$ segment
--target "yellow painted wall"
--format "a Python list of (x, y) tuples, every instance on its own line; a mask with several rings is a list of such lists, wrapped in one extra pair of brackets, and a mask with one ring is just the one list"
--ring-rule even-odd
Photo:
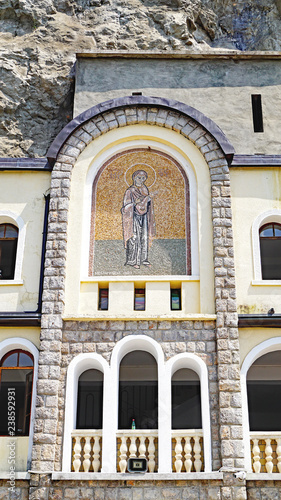
[[(85, 183), (90, 165), (115, 144), (120, 145), (126, 149), (126, 141), (139, 141), (139, 146), (142, 147), (142, 139), (160, 142), (178, 150), (189, 162), (194, 171), (197, 182), (198, 210), (199, 256), (200, 278), (200, 290), (194, 288), (194, 283), (190, 284), (190, 294), (193, 311), (187, 310), (185, 314), (214, 314), (214, 299), (213, 290), (214, 286), (213, 267), (212, 234), (210, 189), (210, 179), (208, 167), (202, 155), (196, 147), (182, 136), (173, 131), (145, 125), (135, 125), (113, 130), (95, 140), (86, 148), (79, 157), (72, 174), (70, 203), (69, 207), (68, 244), (66, 270), (66, 297), (64, 317), (84, 317), (88, 318), (102, 316), (104, 312), (97, 312), (97, 284), (86, 279), (81, 272), (82, 261), (88, 258), (83, 247), (83, 218), (85, 214)], [(153, 282), (166, 281), (168, 277), (150, 276), (148, 280)], [(184, 303), (188, 303), (187, 296), (189, 283), (185, 283), (185, 299)], [(107, 282), (116, 281), (116, 277), (109, 276), (102, 280)], [(118, 314), (122, 317), (124, 311), (120, 308)], [(80, 290), (80, 279), (85, 282)], [(159, 284), (159, 291), (163, 291), (163, 286)], [(141, 281), (141, 277), (137, 277), (134, 281)], [(154, 290), (153, 296), (157, 298), (157, 294)], [(184, 310), (177, 314), (184, 314)]]
[[(0, 448), (1, 452), (0, 461), (0, 473), (4, 472), (8, 473), (10, 470), (10, 466), (15, 467), (15, 472), (25, 472), (27, 469), (27, 464), (28, 444), (29, 438), (28, 436), (14, 437), (6, 437), (0, 436)], [(14, 458), (16, 463), (13, 463)]]
[(253, 348), (265, 341), (271, 338), (277, 337), (281, 337), (281, 328), (240, 328), (239, 331), (240, 356), (241, 366), (245, 358)]
[(277, 313), (281, 313), (281, 286), (277, 284), (275, 285), (256, 285), (252, 283), (254, 279), (252, 235), (252, 224), (259, 215), (267, 211), (276, 209), (281, 210), (281, 201), (280, 196), (281, 190), (281, 170), (278, 168), (230, 168), (232, 201), (234, 244), (234, 249), (236, 272), (236, 279), (238, 312), (246, 314), (257, 313), (267, 313), (269, 309), (273, 307)]
[(5, 285), (0, 283), (0, 311), (13, 311), (36, 310), (38, 298), (40, 268), (42, 245), (42, 238), (45, 203), (44, 196), (49, 188), (50, 184), (50, 173), (46, 172), (1, 172), (1, 187), (0, 210), (10, 211), (21, 217), (26, 225), (26, 229), (25, 244), (21, 279), (23, 283), (16, 285), (11, 284)]
[(40, 328), (34, 327), (1, 327), (0, 330), (0, 342), (7, 339), (17, 337), (29, 340), (31, 342), (39, 349), (40, 341)]

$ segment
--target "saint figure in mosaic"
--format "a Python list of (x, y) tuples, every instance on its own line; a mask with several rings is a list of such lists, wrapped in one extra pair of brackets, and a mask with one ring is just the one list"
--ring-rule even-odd
[(126, 260), (125, 265), (130, 265), (139, 270), (141, 264), (147, 266), (151, 266), (148, 257), (148, 250), (156, 233), (155, 222), (153, 207), (153, 202), (145, 182), (148, 176), (147, 172), (143, 170), (137, 170), (132, 175), (133, 184), (126, 190), (124, 197), (123, 206), (121, 210), (122, 215), (123, 233), (124, 246), (126, 250)]

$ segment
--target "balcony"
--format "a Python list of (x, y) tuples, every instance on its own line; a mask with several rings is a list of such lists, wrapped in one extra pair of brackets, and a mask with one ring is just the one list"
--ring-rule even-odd
[(276, 473), (281, 473), (281, 432), (274, 431), (276, 432), (250, 432), (251, 453), (252, 467), (254, 473), (269, 473), (267, 474)]
[[(116, 434), (117, 458), (117, 473), (127, 473), (127, 463), (129, 458), (146, 458), (148, 466), (148, 473), (154, 473), (158, 471), (158, 430), (118, 430)], [(204, 472), (203, 443), (203, 431), (200, 429), (172, 430), (171, 455), (172, 469), (173, 473), (179, 473)], [(72, 437), (72, 459), (71, 468), (72, 472), (92, 472), (97, 473), (101, 472), (102, 450), (102, 430), (74, 430), (71, 435)]]

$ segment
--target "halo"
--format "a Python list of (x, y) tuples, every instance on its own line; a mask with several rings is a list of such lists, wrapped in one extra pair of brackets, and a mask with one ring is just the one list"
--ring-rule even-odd
[(143, 163), (139, 163), (139, 162), (132, 165), (125, 171), (124, 176), (125, 183), (130, 187), (132, 184), (132, 174), (137, 170), (144, 170), (147, 174), (147, 179), (145, 183), (148, 188), (150, 188), (155, 183), (156, 179), (156, 172), (154, 168), (150, 165)]

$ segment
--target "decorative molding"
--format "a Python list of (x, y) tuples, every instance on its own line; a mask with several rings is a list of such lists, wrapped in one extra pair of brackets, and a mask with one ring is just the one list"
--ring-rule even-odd
[(264, 168), (269, 167), (281, 166), (281, 155), (252, 155), (234, 154), (232, 162), (229, 167), (253, 167), (255, 168), (260, 167)]
[(52, 167), (49, 163), (47, 158), (10, 158), (0, 158), (0, 171), (40, 171), (52, 171)]

